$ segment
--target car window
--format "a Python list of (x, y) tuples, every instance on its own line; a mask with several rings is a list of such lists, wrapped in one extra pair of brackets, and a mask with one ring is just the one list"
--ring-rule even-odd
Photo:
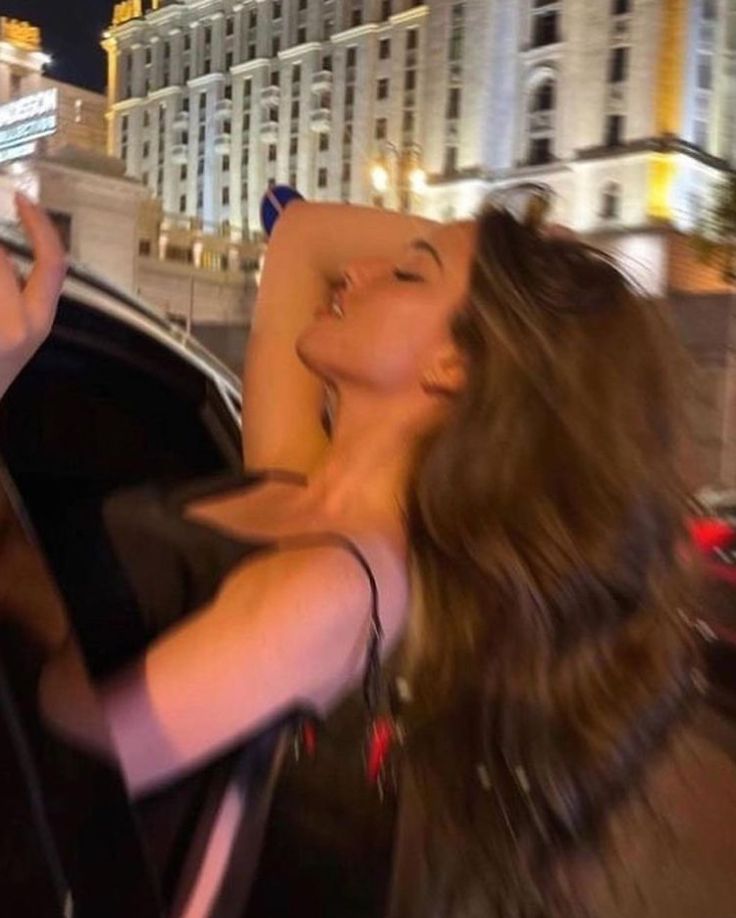
[(0, 467), (0, 775), (0, 811), (4, 815), (0, 840), (0, 911), (5, 915), (30, 915), (41, 918), (63, 915), (103, 915), (118, 918), (161, 915), (158, 898), (120, 774), (115, 767), (67, 744), (47, 729), (38, 711), (37, 684), (44, 664), (69, 631), (63, 603), (27, 523), (25, 509), (4, 468)]
[(108, 542), (102, 520), (101, 505), (112, 492), (146, 482), (172, 483), (240, 468), (239, 431), (223, 395), (207, 374), (148, 334), (66, 297), (62, 302), (54, 332), (0, 404), (0, 452), (23, 499), (94, 672), (99, 674), (121, 663), (141, 647), (145, 637), (133, 612), (133, 601)]

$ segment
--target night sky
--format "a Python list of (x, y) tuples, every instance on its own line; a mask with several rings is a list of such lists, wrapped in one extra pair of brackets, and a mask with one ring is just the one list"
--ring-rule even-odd
[(48, 77), (102, 91), (105, 86), (106, 55), (99, 45), (101, 34), (111, 21), (114, 0), (0, 0), (0, 15), (29, 21), (41, 28), (44, 50), (53, 56), (53, 64), (46, 70)]

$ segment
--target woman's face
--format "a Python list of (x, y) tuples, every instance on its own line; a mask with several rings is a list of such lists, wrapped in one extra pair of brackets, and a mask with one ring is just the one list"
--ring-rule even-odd
[(307, 366), (323, 378), (335, 383), (347, 382), (387, 392), (414, 390), (440, 355), (447, 355), (454, 347), (450, 331), (451, 318), (464, 302), (468, 288), (475, 241), (475, 223), (463, 222), (443, 226), (425, 238), (417, 238), (393, 260), (376, 259), (348, 264), (344, 272), (344, 284), (337, 292), (338, 311), (327, 309), (319, 312), (297, 342), (299, 356)]

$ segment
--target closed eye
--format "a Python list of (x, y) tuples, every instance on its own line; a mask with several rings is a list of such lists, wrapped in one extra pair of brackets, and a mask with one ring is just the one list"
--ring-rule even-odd
[(414, 273), (403, 271), (399, 269), (394, 269), (394, 276), (396, 280), (408, 282), (420, 282), (424, 279), (419, 275)]

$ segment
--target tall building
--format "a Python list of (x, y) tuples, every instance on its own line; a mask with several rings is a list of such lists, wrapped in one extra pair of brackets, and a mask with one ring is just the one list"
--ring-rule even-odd
[[(614, 225), (641, 227), (654, 220), (688, 223), (714, 174), (736, 154), (734, 59), (736, 55), (736, 1), (727, 0), (427, 0), (154, 0), (147, 11), (140, 0), (130, 0), (115, 7), (115, 18), (104, 43), (109, 55), (110, 146), (163, 202), (165, 212), (195, 218), (206, 226), (231, 228), (236, 234), (257, 230), (259, 197), (269, 180), (296, 184), (308, 197), (371, 203), (377, 195), (371, 179), (377, 162), (383, 164), (380, 197), (388, 206), (405, 205), (440, 219), (472, 213), (488, 190), (524, 181), (543, 181), (559, 192), (558, 217), (583, 232)], [(427, 187), (410, 181), (412, 168), (427, 172)]]
[(110, 148), (126, 161), (130, 175), (139, 176), (163, 201), (165, 212), (200, 220), (205, 227), (229, 226), (236, 235), (259, 230), (259, 198), (270, 180), (294, 183), (311, 198), (371, 201), (371, 158), (388, 146), (418, 144), (422, 133), (428, 6), (405, 0), (266, 0), (195, 0), (156, 3), (146, 12), (138, 0), (118, 5), (104, 44), (109, 56)]

